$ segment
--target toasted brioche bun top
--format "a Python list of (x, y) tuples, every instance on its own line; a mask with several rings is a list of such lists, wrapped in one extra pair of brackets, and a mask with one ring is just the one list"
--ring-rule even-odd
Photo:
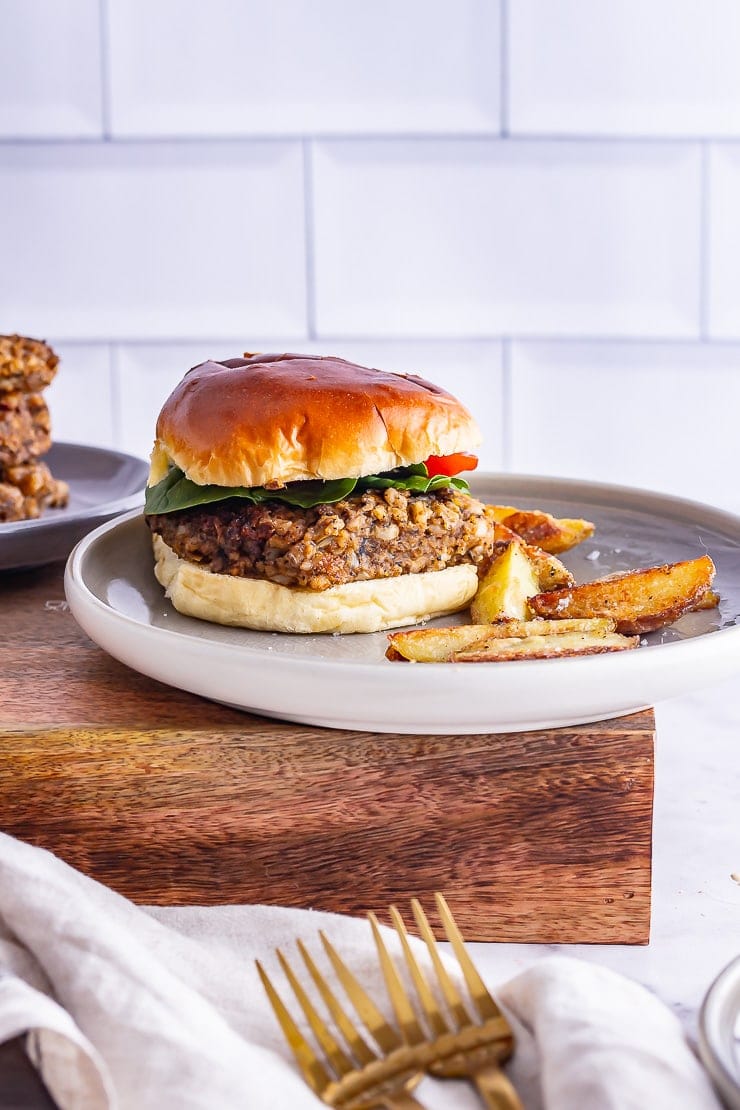
[(468, 411), (451, 394), (415, 375), (402, 375), (359, 366), (343, 359), (292, 354), (260, 354), (218, 362), (208, 361), (189, 371), (164, 404), (157, 423), (149, 484), (154, 484), (164, 476), (171, 460), (195, 483), (252, 487), (314, 479), (330, 480), (374, 474), (424, 461), (431, 455), (445, 455), (473, 449), (481, 441), (478, 426)]

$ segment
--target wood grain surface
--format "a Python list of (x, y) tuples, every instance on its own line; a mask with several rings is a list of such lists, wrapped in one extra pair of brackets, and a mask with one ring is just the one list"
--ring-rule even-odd
[(0, 576), (0, 829), (53, 850), (69, 863), (140, 903), (167, 905), (261, 902), (361, 913), (444, 891), (468, 939), (555, 942), (646, 943), (649, 937), (654, 723), (652, 711), (586, 726), (506, 735), (446, 736), (369, 734), (296, 725), (237, 712), (156, 683), (108, 657), (82, 633), (64, 604), (61, 566)]

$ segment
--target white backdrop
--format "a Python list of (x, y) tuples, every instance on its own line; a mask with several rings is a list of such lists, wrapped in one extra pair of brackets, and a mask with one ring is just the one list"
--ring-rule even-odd
[(50, 395), (55, 438), (109, 445), (147, 455), (159, 406), (186, 369), (203, 359), (259, 350), (298, 350), (342, 354), (383, 368), (417, 371), (455, 391), (475, 411), (484, 430), (484, 468), (580, 476), (660, 488), (740, 510), (738, 428), (740, 398), (740, 3), (722, 0), (273, 0), (0, 0), (0, 329), (48, 338), (63, 358)]

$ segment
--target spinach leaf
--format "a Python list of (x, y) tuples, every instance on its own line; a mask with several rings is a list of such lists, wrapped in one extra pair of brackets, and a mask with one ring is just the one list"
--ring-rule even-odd
[(257, 504), (269, 501), (276, 501), (303, 508), (340, 501), (354, 493), (358, 494), (367, 489), (382, 489), (390, 487), (422, 493), (445, 488), (455, 488), (468, 492), (469, 486), (465, 479), (440, 475), (429, 478), (425, 464), (421, 463), (376, 475), (327, 481), (315, 480), (290, 483), (278, 489), (268, 489), (264, 487), (225, 487), (214, 485), (199, 485), (186, 478), (179, 468), (172, 465), (167, 474), (159, 483), (145, 490), (145, 514), (164, 514), (236, 498)]

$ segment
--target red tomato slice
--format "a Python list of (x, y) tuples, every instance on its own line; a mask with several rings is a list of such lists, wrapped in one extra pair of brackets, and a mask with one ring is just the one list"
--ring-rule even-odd
[(445, 456), (429, 456), (425, 463), (430, 478), (437, 475), (453, 476), (463, 471), (474, 470), (478, 464), (478, 457), (469, 453), (457, 453)]

